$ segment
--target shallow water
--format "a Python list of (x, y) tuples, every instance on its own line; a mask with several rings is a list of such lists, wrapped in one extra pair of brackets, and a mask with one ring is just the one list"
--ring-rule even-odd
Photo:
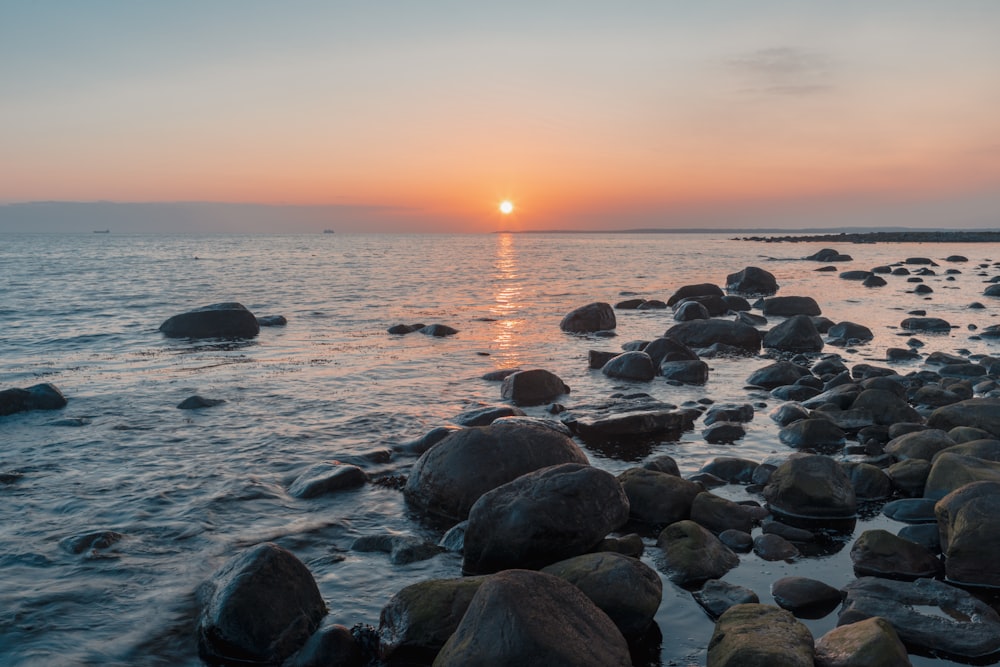
[[(254, 543), (271, 539), (290, 549), (310, 567), (330, 608), (329, 622), (377, 624), (379, 610), (395, 591), (422, 578), (459, 576), (461, 559), (450, 553), (407, 566), (390, 566), (387, 554), (349, 551), (356, 537), (390, 531), (438, 539), (442, 531), (409, 512), (399, 491), (376, 485), (308, 501), (287, 495), (288, 485), (311, 463), (333, 459), (355, 461), (373, 476), (405, 474), (415, 459), (383, 452), (443, 424), (472, 404), (500, 404), (499, 385), (479, 379), (486, 371), (514, 367), (551, 369), (572, 387), (566, 406), (598, 401), (617, 391), (642, 391), (676, 404), (691, 400), (779, 402), (743, 387), (747, 376), (767, 359), (712, 359), (710, 381), (702, 388), (613, 381), (587, 367), (587, 351), (657, 336), (673, 324), (670, 311), (618, 311), (617, 339), (566, 336), (557, 327), (565, 312), (591, 301), (621, 301), (625, 292), (664, 300), (685, 283), (724, 283), (727, 274), (755, 264), (777, 275), (781, 295), (812, 295), (831, 320), (864, 323), (876, 333), (874, 342), (842, 353), (847, 363), (884, 364), (886, 347), (903, 347), (910, 335), (897, 327), (908, 311), (921, 308), (958, 326), (949, 334), (920, 334), (928, 350), (997, 354), (998, 343), (971, 339), (968, 327), (997, 324), (997, 301), (981, 296), (986, 278), (998, 273), (996, 245), (834, 245), (855, 258), (837, 272), (927, 255), (940, 263), (928, 297), (914, 294), (906, 278), (886, 276), (889, 286), (870, 290), (800, 259), (822, 245), (748, 243), (711, 235), (457, 235), (133, 236), (4, 235), (0, 240), (0, 389), (52, 381), (71, 400), (65, 409), (0, 418), (0, 665), (199, 665), (193, 638), (195, 588), (232, 555)], [(617, 474), (647, 456), (670, 453), (688, 475), (717, 454), (759, 459), (788, 452), (764, 408), (737, 445), (708, 445), (700, 439), (701, 424), (678, 440), (628, 454), (585, 449), (594, 464)], [(220, 301), (240, 301), (258, 315), (284, 314), (289, 325), (266, 329), (252, 342), (222, 344), (164, 339), (156, 328), (172, 314)], [(702, 664), (713, 625), (685, 591), (667, 582), (657, 621), (664, 639), (647, 664)], [(848, 553), (854, 535), (841, 535), (827, 554), (772, 564), (749, 554), (725, 579), (750, 586), (768, 603), (770, 581), (794, 573), (841, 586), (853, 579)], [(401, 322), (445, 323), (461, 330), (455, 337), (389, 336), (385, 328)], [(105, 547), (74, 553), (72, 538), (109, 530), (123, 537)], [(201, 411), (176, 410), (176, 404), (194, 393), (227, 402)], [(835, 625), (836, 613), (807, 623), (817, 637)], [(900, 526), (876, 513), (856, 528)], [(718, 491), (739, 499), (749, 497), (740, 486)], [(914, 657), (917, 665), (946, 665), (948, 661)], [(917, 361), (897, 365), (901, 373), (924, 367)], [(944, 263), (953, 254), (966, 255), (969, 263)], [(949, 267), (962, 271), (949, 282), (943, 273)], [(985, 303), (985, 310), (967, 309), (973, 300)], [(644, 558), (655, 563), (655, 547)]]

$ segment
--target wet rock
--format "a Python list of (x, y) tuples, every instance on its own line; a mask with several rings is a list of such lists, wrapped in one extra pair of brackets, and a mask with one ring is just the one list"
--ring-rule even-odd
[[(679, 477), (680, 473), (679, 468), (675, 460), (669, 455), (663, 454), (655, 457), (643, 463), (642, 467), (645, 469), (665, 473)], [(618, 477), (621, 481), (621, 476)]]
[(650, 356), (654, 366), (658, 368), (662, 362), (692, 360), (697, 360), (698, 356), (691, 348), (675, 339), (667, 337), (660, 337), (651, 341), (643, 350), (646, 354)]
[(900, 324), (901, 329), (908, 331), (935, 332), (943, 333), (951, 331), (951, 324), (944, 319), (931, 317), (911, 317), (903, 320)]
[(719, 539), (725, 546), (738, 553), (746, 553), (752, 550), (753, 546), (753, 538), (750, 533), (731, 529), (723, 531), (718, 535)]
[(737, 313), (735, 321), (744, 324), (755, 327), (768, 325), (768, 321), (765, 317), (748, 312), (741, 311)]
[(662, 583), (658, 574), (638, 559), (611, 552), (585, 554), (555, 563), (542, 569), (544, 573), (551, 574), (567, 581), (578, 588), (611, 619), (625, 637), (638, 636), (650, 627), (662, 600)]
[(813, 640), (810, 630), (790, 613), (775, 606), (756, 604), (740, 604), (732, 607), (720, 616), (709, 644), (707, 662), (708, 667), (746, 667), (755, 666), (814, 667), (814, 655)]
[(912, 401), (916, 405), (936, 408), (956, 403), (962, 401), (963, 397), (938, 385), (927, 385), (920, 388), (914, 393)]
[(791, 385), (803, 377), (807, 377), (811, 375), (809, 368), (787, 361), (779, 361), (754, 371), (747, 379), (747, 384), (764, 388), (769, 390), (780, 386)]
[(364, 663), (364, 655), (360, 644), (351, 631), (343, 625), (334, 624), (320, 629), (311, 636), (300, 650), (282, 664), (282, 667), (362, 667)]
[(824, 617), (841, 603), (843, 596), (840, 590), (820, 581), (800, 576), (788, 576), (776, 580), (771, 587), (772, 595), (776, 604), (799, 617), (812, 619)]
[(777, 535), (793, 543), (806, 543), (815, 541), (816, 537), (811, 531), (789, 525), (777, 520), (772, 519), (763, 524), (762, 531), (763, 534), (770, 534)]
[(732, 484), (748, 484), (752, 481), (754, 470), (758, 467), (758, 463), (752, 460), (734, 457), (719, 456), (713, 459), (701, 467), (700, 471), (712, 474)]
[(707, 529), (690, 520), (683, 520), (667, 526), (659, 535), (657, 545), (663, 552), (661, 565), (670, 580), (679, 585), (685, 585), (720, 578), (739, 563), (739, 557), (724, 545)]
[(457, 521), (465, 519), (473, 503), (484, 493), (529, 472), (560, 463), (587, 463), (587, 457), (569, 437), (543, 426), (520, 424), (505, 424), (501, 422), (490, 426), (463, 429), (449, 435), (424, 453), (411, 470), (404, 492), (407, 502), (424, 511)]
[(786, 445), (798, 449), (810, 448), (824, 451), (828, 451), (842, 447), (845, 441), (845, 432), (833, 422), (822, 418), (811, 418), (791, 423), (779, 430), (779, 440)]
[(907, 580), (912, 580), (923, 577), (937, 577), (943, 572), (943, 566), (937, 558), (922, 546), (904, 539), (888, 531), (878, 529), (864, 531), (857, 539), (852, 547), (850, 554), (857, 576), (876, 576)]
[(911, 663), (905, 647), (891, 623), (881, 617), (876, 617), (835, 628), (818, 639), (815, 645), (815, 667), (910, 667)]
[(578, 333), (590, 333), (600, 331), (612, 330), (616, 328), (616, 317), (610, 304), (602, 302), (595, 302), (576, 309), (565, 315), (560, 324), (560, 329), (565, 332)]
[(731, 607), (739, 604), (758, 603), (759, 599), (756, 593), (748, 588), (717, 579), (710, 579), (705, 582), (700, 590), (691, 594), (695, 600), (708, 614), (711, 618), (716, 619)]
[(713, 405), (706, 411), (702, 421), (707, 426), (719, 421), (743, 423), (749, 422), (753, 419), (754, 413), (754, 409), (752, 405), (748, 403), (739, 404), (727, 403)]
[(923, 490), (931, 468), (930, 462), (922, 459), (909, 459), (893, 464), (884, 470), (892, 482), (894, 487), (904, 495), (912, 497), (917, 497), (923, 495)]
[(226, 402), (224, 399), (217, 399), (207, 398), (197, 395), (193, 395), (184, 400), (176, 406), (179, 409), (189, 410), (206, 408), (222, 404)]
[(485, 373), (481, 377), (481, 379), (487, 381), (501, 381), (510, 375), (521, 370), (520, 367), (501, 369)]
[(837, 262), (852, 261), (852, 258), (848, 255), (839, 253), (838, 251), (829, 248), (825, 248), (811, 255), (802, 259), (821, 262)]
[(799, 420), (808, 419), (810, 414), (808, 410), (798, 403), (794, 402), (785, 403), (776, 407), (769, 413), (769, 417), (778, 424), (782, 426), (786, 426)]
[(501, 388), (501, 396), (517, 405), (524, 405), (528, 406), (546, 403), (570, 392), (570, 388), (555, 374), (542, 368), (515, 372), (504, 379)]
[(715, 296), (720, 297), (724, 296), (723, 290), (716, 285), (708, 283), (688, 285), (679, 288), (667, 301), (667, 306), (670, 307), (685, 299), (702, 296)]
[(1000, 295), (1000, 284), (994, 284), (987, 287), (984, 291), (984, 296), (996, 297)]
[(760, 352), (761, 344), (761, 334), (756, 328), (742, 323), (719, 320), (700, 320), (698, 321), (678, 323), (666, 331), (665, 336), (673, 338), (686, 345), (693, 348), (706, 348), (715, 344), (723, 344), (754, 353)]
[(866, 389), (860, 393), (850, 406), (855, 409), (866, 409), (871, 411), (876, 424), (889, 425), (902, 422), (919, 422), (923, 418), (907, 402), (907, 401), (894, 393), (883, 389)]
[(821, 336), (810, 318), (805, 315), (795, 315), (770, 330), (763, 336), (763, 347), (792, 352), (820, 352), (825, 344)]
[(883, 506), (882, 511), (884, 515), (897, 521), (911, 524), (928, 523), (936, 523), (936, 517), (934, 512), (935, 500), (923, 498), (905, 498), (892, 501)]
[(60, 542), (60, 546), (70, 553), (76, 555), (83, 554), (88, 552), (92, 553), (105, 550), (122, 540), (125, 536), (117, 531), (107, 530), (99, 530), (85, 533), (80, 535), (76, 535), (65, 539)]
[(885, 452), (891, 455), (898, 460), (917, 459), (931, 460), (936, 454), (956, 444), (945, 431), (938, 429), (929, 429), (920, 431), (914, 431), (892, 439), (885, 447)]
[(887, 281), (883, 278), (879, 276), (873, 274), (868, 276), (862, 281), (862, 285), (869, 288), (880, 287), (887, 285)]
[(934, 499), (940, 499), (968, 483), (983, 481), (1000, 481), (1000, 462), (995, 462), (945, 451), (940, 453), (932, 462), (930, 472), (924, 487), (923, 497)]
[(747, 296), (769, 296), (775, 294), (779, 288), (775, 276), (771, 273), (761, 268), (750, 266), (737, 273), (729, 274), (726, 279), (726, 291)]
[(773, 534), (763, 534), (754, 538), (753, 547), (754, 553), (763, 560), (768, 561), (790, 560), (798, 557), (800, 553), (797, 547), (793, 544), (779, 535)]
[(1000, 562), (996, 559), (1000, 549), (1000, 482), (990, 481), (969, 483), (957, 489), (938, 501), (934, 509), (938, 520), (941, 549), (945, 556), (946, 575), (949, 581), (962, 585), (1000, 587)]
[(160, 325), (159, 329), (166, 337), (181, 338), (215, 338), (236, 339), (256, 337), (261, 329), (255, 316), (241, 304), (234, 302), (227, 302), (206, 306), (184, 313), (170, 317)]
[(898, 581), (876, 577), (863, 577), (845, 586), (846, 597), (838, 621), (839, 625), (845, 625), (873, 617), (882, 617), (894, 627), (904, 643), (914, 649), (939, 655), (972, 658), (987, 656), (1000, 650), (1000, 615), (990, 607), (967, 592), (932, 579), (919, 579), (914, 582)]
[(575, 423), (576, 432), (584, 441), (591, 442), (614, 440), (621, 438), (636, 438), (668, 433), (679, 433), (690, 428), (697, 414), (687, 410), (662, 409), (664, 410), (641, 410), (604, 417), (592, 418), (580, 418)]
[(683, 322), (698, 320), (709, 320), (711, 316), (706, 306), (699, 302), (690, 300), (686, 300), (677, 304), (674, 310), (674, 321)]
[(621, 353), (607, 351), (589, 350), (588, 355), (588, 368), (596, 370), (600, 370), (610, 361), (619, 355)]
[(850, 481), (843, 469), (833, 459), (820, 455), (795, 456), (782, 464), (773, 472), (763, 493), (772, 511), (796, 517), (823, 519), (853, 518), (856, 512), (856, 498)]
[(985, 431), (995, 438), (1000, 438), (1000, 398), (975, 398), (939, 408), (932, 413), (928, 419), (928, 425), (933, 428), (948, 430), (960, 426), (974, 427)]
[(840, 279), (854, 281), (863, 281), (872, 276), (871, 272), (863, 270), (842, 271), (839, 275)]
[(621, 485), (611, 474), (588, 465), (568, 463), (546, 468), (527, 474), (484, 494), (471, 508), (466, 531), (463, 568), (467, 573), (484, 573), (518, 567), (537, 568), (586, 552), (595, 546), (610, 532), (624, 525), (629, 515), (629, 501)]
[(690, 517), (692, 504), (696, 496), (703, 491), (699, 484), (683, 479), (676, 475), (643, 468), (631, 468), (619, 475), (618, 480), (628, 498), (631, 518), (653, 525), (668, 525)]
[(265, 663), (280, 663), (299, 649), (316, 629), (327, 610), (311, 573), (292, 553), (272, 543), (263, 543), (249, 549), (228, 562), (199, 592), (201, 609), (197, 625), (199, 652), (206, 661), (253, 661)]
[(287, 325), (287, 318), (282, 315), (272, 315), (270, 316), (260, 316), (256, 318), (260, 327), (264, 327), (283, 326)]
[(352, 545), (351, 550), (359, 552), (380, 552), (389, 554), (389, 561), (393, 564), (400, 565), (427, 560), (444, 551), (443, 547), (426, 541), (416, 536), (391, 533), (382, 533), (358, 537)]
[[(944, 451), (965, 456), (969, 456), (995, 462), (1000, 462), (1000, 440), (986, 438), (960, 443), (948, 448)], [(949, 436), (953, 433), (949, 431)]]
[(842, 465), (847, 473), (855, 492), (856, 498), (860, 500), (879, 500), (889, 498), (893, 493), (893, 482), (884, 471), (876, 466), (861, 462), (842, 463)]
[(632, 664), (626, 641), (614, 624), (584, 593), (568, 582), (549, 574), (519, 570), (509, 570), (492, 576), (480, 586), (455, 632), (443, 647), (434, 662), (437, 667), (465, 667), (471, 665), (577, 665), (581, 667), (628, 667)]
[(784, 296), (780, 297), (772, 297), (763, 301), (762, 310), (764, 316), (784, 316), (789, 317), (799, 315), (814, 316), (818, 316), (822, 314), (820, 307), (812, 297), (804, 296)]
[(744, 507), (732, 501), (708, 492), (702, 492), (695, 497), (691, 506), (690, 519), (702, 526), (717, 534), (727, 530), (737, 530), (748, 534), (752, 528), (752, 519)]
[(873, 339), (874, 335), (868, 327), (848, 321), (844, 321), (835, 325), (829, 329), (827, 333), (832, 337), (848, 340), (869, 341)]
[(452, 419), (453, 422), (461, 426), (469, 427), (474, 426), (485, 426), (490, 424), (500, 418), (512, 416), (525, 416), (524, 411), (518, 408), (509, 406), (484, 406), (468, 410), (461, 413)]
[(640, 381), (650, 381), (656, 376), (656, 369), (649, 355), (641, 351), (630, 351), (616, 356), (607, 362), (602, 368), (602, 373), (612, 378)]
[(702, 436), (706, 442), (713, 444), (732, 443), (744, 437), (746, 431), (742, 424), (734, 422), (716, 422), (703, 431)]
[(931, 553), (937, 555), (941, 554), (941, 547), (938, 526), (936, 522), (932, 524), (913, 524), (904, 526), (897, 531), (897, 535), (902, 538), (921, 545)]
[(460, 429), (453, 427), (445, 426), (432, 429), (419, 438), (392, 446), (394, 450), (411, 454), (420, 455), (439, 442), (448, 435)]
[(51, 383), (43, 383), (24, 388), (14, 388), (0, 391), (0, 417), (21, 412), (37, 410), (51, 410), (60, 409), (67, 404), (67, 400), (59, 389)]
[(614, 308), (618, 310), (632, 310), (637, 309), (646, 302), (646, 299), (640, 298), (635, 298), (631, 299), (627, 299), (614, 304)]
[(335, 461), (333, 462), (323, 462), (312, 465), (296, 478), (289, 488), (289, 494), (298, 498), (312, 498), (348, 489), (356, 488), (365, 484), (369, 480), (367, 475), (359, 466), (343, 464)]

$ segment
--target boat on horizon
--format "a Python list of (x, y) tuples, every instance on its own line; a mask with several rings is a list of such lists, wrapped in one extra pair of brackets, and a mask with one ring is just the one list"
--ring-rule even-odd
[(109, 229), (106, 229), (102, 230), (94, 230), (94, 233), (101, 234), (106, 234), (110, 233), (110, 230)]
[(325, 234), (331, 234), (335, 233), (334, 230), (330, 229), (324, 229), (323, 232)]

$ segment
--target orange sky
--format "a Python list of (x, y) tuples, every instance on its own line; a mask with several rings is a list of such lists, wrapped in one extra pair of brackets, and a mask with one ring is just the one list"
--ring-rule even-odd
[[(0, 204), (36, 201), (223, 202), (380, 208), (379, 215), (337, 221), (364, 231), (487, 231), (502, 226), (533, 228), (685, 226), (691, 220), (729, 227), (758, 226), (774, 211), (794, 210), (799, 226), (836, 223), (831, 213), (844, 210), (887, 225), (993, 226), (1000, 195), (1000, 39), (1000, 5), (987, 1), (914, 2), (761, 4), (738, 8), (729, 3), (638, 2), (623, 8), (605, 3), (512, 3), (490, 8), (451, 3), (217, 3), (177, 2), (156, 6), (64, 2), (58, 12), (32, 4), (5, 10), (0, 26), (0, 79), (7, 92), (0, 113)], [(501, 221), (495, 206), (506, 197), (516, 203), (515, 214)], [(937, 216), (913, 219), (922, 208)]]

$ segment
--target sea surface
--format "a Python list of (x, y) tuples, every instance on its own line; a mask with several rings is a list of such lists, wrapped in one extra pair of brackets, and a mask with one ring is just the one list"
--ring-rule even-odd
[[(66, 409), (0, 417), (0, 665), (200, 665), (195, 642), (196, 588), (233, 555), (260, 541), (277, 541), (308, 564), (330, 609), (326, 623), (378, 625), (379, 610), (398, 589), (427, 578), (460, 576), (461, 558), (451, 552), (409, 565), (391, 565), (386, 554), (351, 551), (355, 538), (395, 532), (436, 541), (444, 531), (408, 509), (399, 490), (377, 484), (316, 499), (296, 499), (286, 491), (298, 474), (317, 461), (356, 462), (374, 478), (406, 474), (415, 460), (391, 450), (479, 404), (502, 404), (499, 384), (480, 379), (488, 371), (517, 367), (553, 370), (573, 389), (561, 402), (568, 406), (601, 401), (618, 392), (643, 392), (675, 404), (702, 399), (764, 403), (737, 445), (707, 445), (700, 427), (636, 453), (585, 449), (593, 464), (617, 474), (651, 456), (670, 454), (689, 475), (717, 454), (759, 459), (789, 454), (766, 412), (780, 401), (745, 387), (746, 377), (770, 359), (712, 359), (709, 383), (696, 387), (614, 381), (587, 367), (588, 349), (618, 350), (624, 342), (658, 336), (674, 323), (670, 310), (618, 311), (617, 338), (578, 336), (561, 333), (558, 322), (571, 309), (597, 300), (613, 303), (634, 295), (665, 300), (682, 285), (707, 282), (724, 285), (727, 274), (756, 265), (776, 275), (782, 295), (812, 295), (830, 320), (860, 322), (875, 331), (875, 341), (850, 349), (827, 347), (849, 363), (883, 364), (887, 347), (903, 347), (910, 335), (897, 327), (908, 311), (923, 309), (956, 325), (950, 334), (920, 335), (928, 351), (999, 354), (998, 343), (972, 339), (972, 328), (996, 324), (999, 302), (982, 296), (985, 280), (996, 273), (1000, 247), (990, 244), (827, 245), (854, 257), (829, 274), (803, 258), (824, 245), (740, 241), (718, 235), (610, 234), (128, 236), (92, 233), (75, 235), (0, 235), (0, 389), (52, 382), (70, 399)], [(685, 591), (664, 579), (663, 602), (656, 620), (662, 637), (637, 665), (703, 665), (713, 624)], [(241, 343), (163, 338), (157, 327), (173, 314), (222, 301), (239, 301), (259, 316), (284, 314), (288, 326), (263, 328), (257, 338)], [(747, 554), (725, 580), (751, 587), (769, 604), (771, 581), (795, 573), (841, 586), (852, 580), (849, 534), (832, 550), (792, 562), (768, 562)], [(864, 269), (922, 256), (938, 261), (937, 275), (924, 278), (934, 293), (918, 295), (904, 277), (887, 276), (889, 286), (872, 289), (838, 278), (838, 271)], [(392, 336), (385, 329), (397, 323), (443, 323), (460, 330), (454, 337)], [(79, 537), (105, 531), (119, 533), (120, 540), (78, 552)], [(202, 410), (179, 410), (176, 405), (193, 394), (226, 401)], [(856, 528), (901, 527), (874, 510)], [(808, 623), (816, 638), (836, 625), (836, 612)], [(742, 487), (725, 487), (718, 492), (736, 499), (751, 498)], [(655, 538), (647, 535), (645, 561), (656, 566)], [(914, 656), (915, 665), (947, 665), (948, 660)], [(924, 367), (915, 361), (897, 365), (903, 374)], [(944, 257), (958, 254), (971, 261), (946, 264)], [(542, 406), (527, 413), (546, 417)]]

